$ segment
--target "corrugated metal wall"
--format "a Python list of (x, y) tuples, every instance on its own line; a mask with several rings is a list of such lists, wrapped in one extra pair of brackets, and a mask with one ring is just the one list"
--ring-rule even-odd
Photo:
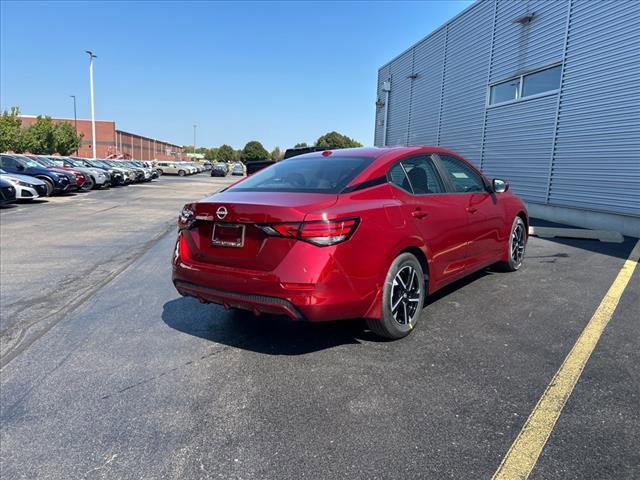
[[(640, 0), (619, 0), (590, 2), (586, 0), (529, 1), (485, 0), (477, 3), (379, 70), (378, 97), (383, 98), (382, 81), (393, 78), (387, 126), (383, 121), (383, 107), (377, 110), (375, 144), (382, 145), (383, 129), (387, 128), (387, 145), (406, 144), (437, 144), (454, 149), (482, 168), (490, 175), (508, 178), (516, 191), (527, 201), (610, 212), (640, 215), (640, 24)], [(486, 107), (488, 84), (559, 62), (564, 64), (561, 92), (507, 104)], [(513, 21), (526, 13), (534, 13), (533, 21), (524, 25)]]
[[(491, 68), (490, 82), (498, 81), (538, 67), (542, 67), (562, 59), (565, 31), (567, 5), (566, 1), (550, 1), (546, 0), (528, 1), (499, 0), (497, 4), (493, 56)], [(531, 12), (535, 14), (532, 22), (526, 25), (514, 23), (514, 19)]]
[(471, 161), (479, 165), (480, 159), (482, 132), (482, 120), (484, 113), (488, 63), (490, 53), (494, 6), (492, 2), (480, 2), (476, 7), (450, 24), (447, 29), (447, 49), (439, 140), (439, 146), (455, 145), (457, 151)]
[(389, 65), (386, 65), (379, 70), (378, 75), (378, 83), (377, 88), (378, 96), (376, 104), (380, 105), (376, 110), (376, 118), (374, 140), (374, 145), (383, 145), (384, 116), (384, 110), (385, 94), (383, 91), (383, 83), (389, 79)]
[[(557, 94), (486, 108), (484, 144), (480, 166), (488, 175), (508, 178), (514, 190), (529, 201), (545, 202), (547, 193), (549, 165), (551, 157), (557, 101)], [(545, 1), (516, 2), (508, 0), (499, 0), (496, 6), (494, 41), (489, 78), (490, 82), (499, 81), (538, 68), (562, 61), (566, 26), (567, 3), (562, 1), (553, 2)], [(513, 23), (514, 19), (532, 11), (535, 19), (528, 24)]]
[(564, 74), (551, 175), (549, 204), (578, 207), (640, 215), (640, 1), (601, 1), (595, 2), (574, 1), (571, 12)]
[(399, 57), (389, 66), (389, 70), (391, 82), (391, 89), (389, 101), (388, 112), (387, 145), (403, 145), (407, 143), (409, 113), (410, 105), (411, 78), (409, 78), (412, 73), (413, 63), (413, 49), (410, 49)]
[(546, 197), (549, 161), (551, 157), (554, 121), (556, 106), (556, 96), (548, 96), (534, 100), (519, 102), (488, 109), (482, 168), (491, 177), (507, 178), (516, 192), (529, 201), (545, 202)]
[(409, 136), (408, 144), (437, 144), (442, 80), (444, 69), (443, 63), (446, 46), (446, 30), (442, 29), (434, 34), (429, 40), (416, 45), (414, 53), (414, 73), (417, 77), (413, 80)]

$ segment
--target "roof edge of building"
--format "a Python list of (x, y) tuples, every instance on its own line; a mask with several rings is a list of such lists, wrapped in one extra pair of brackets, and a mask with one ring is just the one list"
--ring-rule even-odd
[(471, 10), (486, 1), (492, 1), (490, 0), (476, 0), (475, 2), (468, 6), (460, 12), (450, 19), (417, 41), (412, 44), (406, 49), (400, 53), (395, 56), (387, 62), (378, 68), (378, 72), (379, 71), (386, 67), (400, 57), (412, 49), (419, 44), (423, 42), (441, 30), (457, 20), (457, 19), (466, 14)]

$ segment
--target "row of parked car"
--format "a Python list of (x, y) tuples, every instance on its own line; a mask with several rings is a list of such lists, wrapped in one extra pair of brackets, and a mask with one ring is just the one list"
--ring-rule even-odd
[[(88, 159), (87, 158), (42, 155), (0, 154), (0, 205), (20, 200), (32, 200), (53, 195), (77, 191), (88, 191), (94, 189), (106, 189), (111, 187), (128, 185), (134, 183), (149, 182), (160, 177), (165, 172), (156, 162), (132, 160)], [(204, 167), (195, 167), (188, 162), (184, 162), (189, 173), (204, 171)]]
[(166, 174), (182, 176), (190, 175), (203, 172), (211, 169), (211, 162), (206, 162), (201, 165), (195, 162), (181, 162), (159, 161), (157, 163), (157, 168), (161, 173)]
[(210, 175), (213, 177), (224, 177), (229, 174), (233, 175), (242, 176), (246, 173), (244, 165), (241, 163), (235, 163), (229, 164), (225, 162), (215, 162), (212, 166)]

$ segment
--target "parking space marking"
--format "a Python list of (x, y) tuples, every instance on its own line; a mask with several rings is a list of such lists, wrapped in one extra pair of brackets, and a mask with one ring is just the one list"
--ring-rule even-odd
[(640, 239), (631, 252), (610, 288), (585, 328), (549, 384), (495, 473), (493, 480), (527, 479), (533, 469), (559, 417), (599, 339), (611, 318), (626, 287), (629, 282), (640, 259)]

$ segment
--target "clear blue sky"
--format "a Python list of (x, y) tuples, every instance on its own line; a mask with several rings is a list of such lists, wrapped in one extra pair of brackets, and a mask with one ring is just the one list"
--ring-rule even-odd
[(268, 148), (289, 146), (300, 141), (312, 142), (326, 131), (337, 130), (370, 145), (373, 139), (377, 69), (473, 2), (448, 0), (417, 2), (217, 2), (0, 2), (0, 107), (19, 106), (24, 114), (44, 114), (57, 117), (73, 117), (71, 94), (78, 95), (78, 118), (90, 118), (87, 48), (99, 55), (95, 65), (96, 118), (116, 121), (117, 128), (180, 144), (192, 144), (192, 124), (198, 124), (198, 145), (215, 146), (226, 142), (239, 149), (249, 140), (258, 139)]

